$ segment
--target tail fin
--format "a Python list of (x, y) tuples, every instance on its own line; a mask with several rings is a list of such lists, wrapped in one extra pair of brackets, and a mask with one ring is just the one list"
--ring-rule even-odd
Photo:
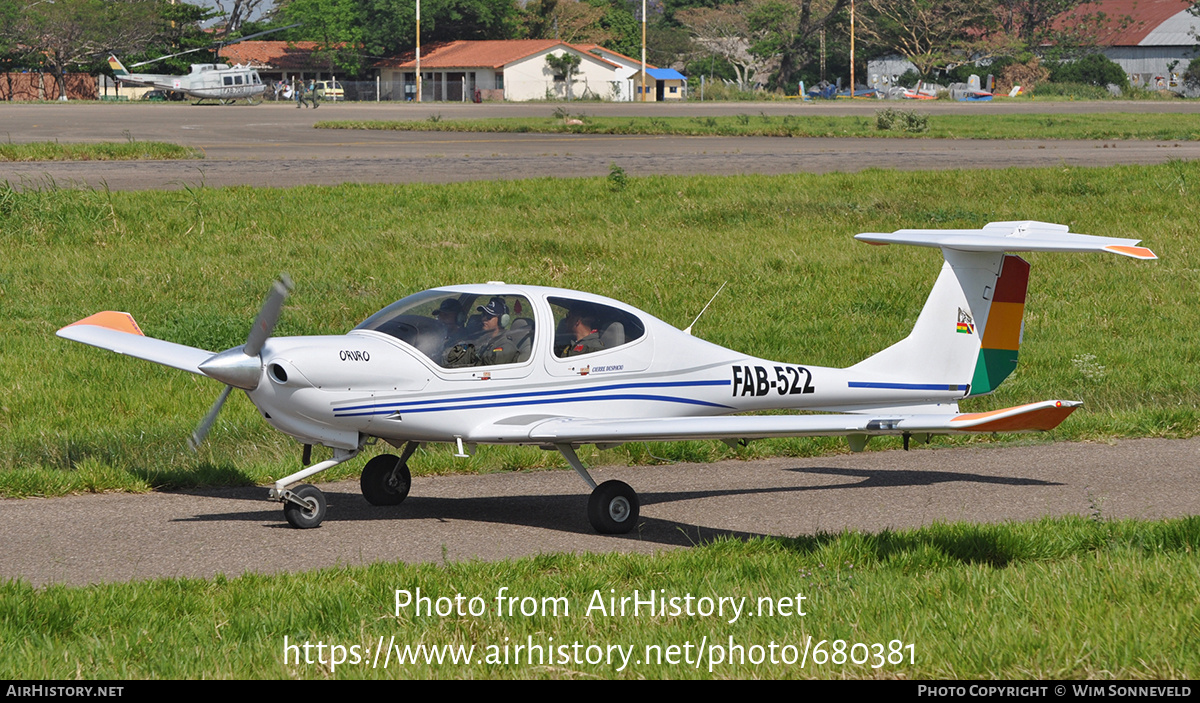
[(891, 234), (863, 233), (855, 238), (874, 244), (896, 243), (942, 248), (945, 264), (909, 337), (850, 368), (865, 374), (878, 374), (926, 385), (969, 386), (967, 396), (991, 393), (1015, 368), (1022, 336), (1024, 307), (1030, 267), (1022, 258), (1004, 252), (1027, 251), (1081, 252), (1106, 251), (1145, 260), (1157, 258), (1151, 250), (1137, 246), (1138, 240), (1110, 238), (1069, 233), (1067, 226), (1032, 221), (991, 223), (979, 230), (900, 230)]
[(128, 71), (115, 55), (110, 55), (108, 58), (108, 62), (110, 67), (113, 72), (115, 78), (120, 78), (129, 75)]

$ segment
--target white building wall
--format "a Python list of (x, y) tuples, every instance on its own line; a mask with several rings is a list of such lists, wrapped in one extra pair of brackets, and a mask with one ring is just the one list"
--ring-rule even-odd
[[(559, 48), (539, 53), (508, 65), (504, 69), (505, 98), (511, 101), (523, 101), (567, 98), (565, 81), (556, 82), (552, 71), (546, 62), (546, 55), (552, 53), (558, 55), (566, 53), (564, 49)], [(582, 56), (582, 62), (573, 76), (574, 81), (571, 87), (571, 98), (577, 99), (593, 95), (605, 100), (612, 100), (614, 95), (613, 81), (617, 81), (616, 67), (585, 54), (576, 54)]]

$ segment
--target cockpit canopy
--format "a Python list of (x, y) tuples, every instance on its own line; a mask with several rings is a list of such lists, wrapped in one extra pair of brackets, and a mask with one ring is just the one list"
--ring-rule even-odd
[[(561, 295), (546, 296), (549, 315), (538, 310), (525, 295), (510, 293), (481, 293), (434, 289), (408, 296), (382, 309), (355, 328), (388, 334), (419, 350), (438, 365), (446, 368), (521, 363), (529, 360), (535, 350), (535, 343), (549, 346), (546, 352), (560, 358), (602, 352), (631, 343), (645, 335), (645, 324), (636, 316), (615, 307)], [(539, 341), (534, 331), (540, 328), (554, 330)], [(589, 335), (587, 344), (577, 345), (579, 335)], [(581, 317), (586, 324), (580, 327), (575, 324)]]

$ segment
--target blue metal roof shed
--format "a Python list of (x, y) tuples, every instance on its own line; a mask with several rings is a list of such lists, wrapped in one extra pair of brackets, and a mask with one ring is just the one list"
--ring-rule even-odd
[(686, 80), (686, 77), (674, 69), (668, 68), (646, 68), (646, 74), (657, 80)]

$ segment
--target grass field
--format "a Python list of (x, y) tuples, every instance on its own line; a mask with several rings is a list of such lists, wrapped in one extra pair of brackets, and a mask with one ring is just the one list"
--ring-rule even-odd
[(704, 136), (853, 137), (992, 139), (1106, 139), (1200, 140), (1200, 114), (1137, 114), (1129, 113), (988, 115), (985, 120), (976, 115), (925, 115), (920, 108), (890, 107), (880, 109), (927, 116), (927, 129), (917, 132), (900, 129), (880, 129), (877, 117), (744, 114), (728, 116), (674, 117), (612, 117), (588, 115), (586, 103), (561, 107), (583, 123), (572, 125), (560, 118), (499, 118), (468, 120), (444, 120), (434, 111), (426, 119), (399, 121), (351, 121), (333, 120), (317, 122), (315, 128), (466, 132), (514, 132)]
[[(934, 250), (862, 246), (852, 234), (910, 227), (976, 227), (989, 221), (1032, 218), (1068, 224), (1079, 233), (1141, 238), (1163, 258), (1151, 263), (1093, 255), (1034, 255), (1020, 368), (994, 395), (963, 404), (971, 411), (1059, 396), (1087, 403), (1047, 440), (1194, 435), (1200, 426), (1196, 222), (1200, 164), (1173, 162), (1161, 166), (909, 173), (590, 179), (431, 185), (208, 189), (130, 193), (45, 187), (0, 188), (0, 302), (6, 322), (0, 340), (0, 494), (11, 496), (269, 481), (295, 466), (300, 448), (267, 428), (244, 397), (234, 395), (200, 455), (188, 453), (184, 440), (220, 390), (212, 381), (57, 339), (53, 330), (101, 309), (129, 310), (149, 335), (216, 350), (241, 344), (272, 278), (284, 269), (298, 282), (277, 334), (341, 333), (394, 299), (434, 285), (495, 279), (577, 288), (617, 297), (683, 327), (724, 281), (730, 283), (694, 330), (702, 338), (754, 354), (821, 365), (846, 366), (907, 335), (942, 262)], [(938, 525), (912, 531), (721, 541), (660, 555), (549, 555), (501, 563), (385, 564), (304, 573), (35, 589), (19, 581), (0, 585), (0, 677), (11, 679), (268, 678), (632, 678), (1193, 679), (1200, 675), (1200, 521), (1112, 522), (1099, 511), (1091, 516), (1000, 526)], [(780, 440), (737, 449), (699, 442), (581, 453), (587, 463), (621, 463), (847, 451), (843, 441)], [(751, 616), (614, 615), (587, 607), (650, 592), (713, 607), (723, 597), (787, 611)], [(559, 466), (557, 455), (536, 449), (484, 448), (466, 463), (435, 447), (413, 459), (414, 474)], [(434, 609), (480, 596), (481, 615), (420, 615), (396, 606), (396, 591), (420, 588)], [(497, 616), (489, 610), (503, 587), (518, 605), (569, 607), (571, 612)], [(472, 664), (423, 660), (445, 646), (468, 648)], [(396, 664), (406, 645), (419, 663)], [(325, 478), (355, 473), (360, 461)]]
[(134, 160), (199, 159), (204, 155), (196, 149), (163, 142), (147, 142), (130, 139), (125, 142), (105, 142), (93, 144), (51, 142), (13, 143), (0, 143), (0, 161), (101, 161)]
[[(1053, 434), (1058, 439), (1193, 435), (1200, 426), (1196, 282), (1200, 261), (1189, 222), (1196, 220), (1200, 165), (1176, 162), (1154, 167), (817, 175), (629, 178), (621, 191), (605, 178), (440, 185), (312, 187), (283, 190), (236, 188), (130, 193), (58, 189), (0, 190), (0, 240), (6, 253), (0, 288), (7, 324), (0, 334), (0, 379), (7, 391), (0, 405), (0, 494), (10, 496), (268, 482), (295, 463), (299, 447), (267, 427), (242, 395), (235, 394), (202, 453), (193, 456), (184, 441), (220, 390), (215, 382), (56, 339), (53, 330), (102, 309), (131, 311), (148, 335), (216, 351), (241, 344), (273, 276), (286, 269), (297, 283), (277, 334), (342, 333), (396, 298), (441, 284), (493, 280), (572, 287), (621, 299), (683, 328), (724, 281), (730, 284), (695, 328), (698, 336), (757, 356), (824, 366), (848, 366), (908, 334), (941, 264), (937, 252), (905, 247), (868, 247), (851, 239), (856, 232), (927, 226), (978, 226), (993, 220), (1032, 218), (1069, 224), (1076, 232), (1141, 238), (1163, 258), (1153, 263), (1099, 255), (1030, 255), (1033, 266), (1020, 366), (997, 393), (965, 403), (963, 409), (982, 410), (1048, 398), (1079, 399), (1087, 404)], [(588, 463), (636, 463), (846, 451), (840, 439), (760, 441), (738, 451), (710, 441), (625, 448), (583, 456)], [(558, 455), (531, 448), (484, 448), (466, 463), (435, 447), (414, 459), (414, 472), (481, 471), (561, 465)], [(360, 463), (353, 462), (327, 479), (354, 474)]]
[[(34, 589), (19, 583), (0, 584), (0, 679), (417, 678), (700, 678), (1113, 679), (1195, 679), (1200, 672), (1200, 517), (1152, 523), (1075, 518), (996, 526), (946, 525), (870, 535), (853, 533), (784, 539), (727, 540), (658, 555), (547, 555), (503, 563), (383, 564), (296, 574)], [(418, 612), (418, 596), (429, 599)]]

